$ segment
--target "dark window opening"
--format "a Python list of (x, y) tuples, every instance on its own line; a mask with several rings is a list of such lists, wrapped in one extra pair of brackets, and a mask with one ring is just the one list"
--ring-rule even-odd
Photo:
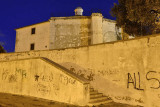
[(30, 45), (30, 50), (34, 50), (34, 43)]
[(35, 28), (32, 28), (31, 30), (31, 34), (35, 34)]

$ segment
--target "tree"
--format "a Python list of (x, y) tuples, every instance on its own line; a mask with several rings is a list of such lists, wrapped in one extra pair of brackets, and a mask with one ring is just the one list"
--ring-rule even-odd
[(156, 33), (160, 33), (160, 27), (157, 22), (158, 14), (159, 12), (160, 14), (160, 9), (159, 4), (160, 6), (160, 0), (118, 0), (119, 4), (114, 4), (114, 6), (111, 10), (111, 12), (112, 16), (116, 17), (116, 22), (118, 27), (122, 27), (123, 31), (130, 35), (141, 36), (149, 35), (152, 34)]
[(2, 46), (0, 44), (0, 53), (6, 53), (6, 52)]

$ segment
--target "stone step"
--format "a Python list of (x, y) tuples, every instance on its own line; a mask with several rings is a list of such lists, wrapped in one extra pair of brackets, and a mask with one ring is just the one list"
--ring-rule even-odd
[(90, 100), (88, 104), (88, 106), (93, 106), (104, 105), (104, 104), (112, 102), (111, 98), (107, 97), (108, 96), (103, 96), (103, 94), (102, 93), (98, 93), (98, 92), (96, 89), (95, 91), (93, 87), (90, 87)]
[(100, 101), (93, 102), (89, 102), (88, 106), (93, 106), (102, 105), (112, 102), (112, 100), (98, 100)]
[(90, 88), (93, 88), (93, 86), (90, 86)]
[(108, 97), (104, 96), (99, 97), (91, 98), (90, 100), (91, 104), (93, 102), (95, 102), (103, 100), (109, 100)]
[(94, 89), (94, 88), (90, 88), (90, 92), (95, 90)]
[(92, 94), (90, 95), (90, 99), (97, 97), (100, 97), (104, 95), (102, 93), (98, 93), (96, 94)]
[(96, 90), (93, 91), (92, 92), (91, 90), (90, 95), (97, 94), (99, 92)]

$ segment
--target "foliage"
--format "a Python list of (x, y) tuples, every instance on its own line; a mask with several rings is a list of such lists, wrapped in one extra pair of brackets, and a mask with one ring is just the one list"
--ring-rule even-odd
[(0, 44), (0, 53), (6, 53), (6, 52), (2, 46)]
[(156, 22), (158, 17), (158, 13), (160, 12), (160, 0), (118, 0), (119, 4), (114, 4), (114, 6), (111, 10), (111, 12), (112, 16), (116, 17), (117, 26), (120, 27), (122, 27), (125, 32), (130, 35), (137, 35), (135, 36), (147, 35), (155, 33), (159, 33), (160, 31), (159, 26)]

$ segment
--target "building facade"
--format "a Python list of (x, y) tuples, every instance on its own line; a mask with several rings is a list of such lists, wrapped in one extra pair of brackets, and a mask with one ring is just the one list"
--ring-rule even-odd
[(15, 52), (29, 51), (32, 50), (40, 50), (59, 49), (73, 47), (83, 46), (87, 46), (89, 45), (103, 43), (107, 42), (116, 41), (117, 39), (117, 34), (116, 25), (115, 27), (116, 22), (112, 20), (104, 18), (103, 17), (101, 13), (94, 13), (93, 12), (91, 16), (83, 16), (83, 8), (79, 7), (75, 9), (75, 16), (65, 17), (52, 17), (47, 21), (31, 25), (16, 29), (16, 39)]

